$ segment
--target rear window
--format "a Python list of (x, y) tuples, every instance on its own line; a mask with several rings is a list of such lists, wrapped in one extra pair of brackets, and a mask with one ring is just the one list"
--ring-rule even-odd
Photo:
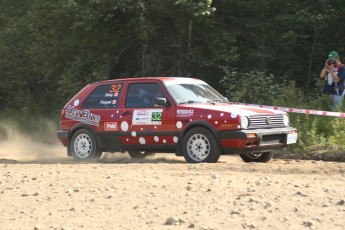
[(87, 98), (84, 102), (82, 106), (82, 108), (94, 108), (98, 109), (107, 108), (105, 109), (112, 108), (117, 108), (120, 101), (120, 97), (122, 89), (123, 84), (108, 84), (104, 85), (101, 85), (94, 89), (93, 91)]

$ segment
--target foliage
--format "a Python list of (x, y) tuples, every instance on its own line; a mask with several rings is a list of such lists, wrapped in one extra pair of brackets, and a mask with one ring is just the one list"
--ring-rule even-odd
[[(0, 69), (0, 111), (19, 111), (23, 114), (57, 114), (70, 97), (90, 82), (107, 79), (142, 76), (184, 76), (201, 78), (226, 95), (232, 100), (249, 103), (274, 104), (284, 106), (329, 110), (330, 98), (321, 97), (319, 73), (330, 50), (337, 50), (341, 55), (345, 54), (345, 33), (341, 25), (345, 18), (345, 5), (342, 0), (304, 0), (277, 0), (273, 1), (241, 0), (202, 0), (198, 1), (186, 0), (163, 0), (159, 1), (145, 0), (30, 0), (1, 0), (0, 5), (0, 52), (1, 56)], [(306, 137), (301, 145), (306, 146), (311, 144), (338, 143), (342, 120), (310, 117), (296, 118), (296, 123)], [(305, 123), (309, 129), (303, 130)]]
[(264, 104), (266, 103), (271, 104), (276, 97), (280, 97), (283, 89), (287, 86), (287, 80), (283, 78), (279, 79), (275, 78), (273, 74), (269, 74), (262, 71), (257, 70), (253, 70), (246, 73), (240, 72), (236, 70), (232, 70), (225, 68), (224, 71), (226, 75), (221, 82), (222, 86), (226, 87), (225, 94), (229, 100), (234, 102), (249, 103)]
[[(345, 149), (345, 143), (343, 140), (345, 133), (345, 118), (331, 117), (312, 115), (292, 113), (289, 113), (291, 125), (298, 129), (298, 144), (288, 147), (302, 153), (309, 150), (321, 147), (326, 147), (332, 150), (339, 149)], [(307, 102), (303, 96), (303, 92), (299, 89), (295, 87), (294, 82), (290, 82), (290, 84), (282, 90), (281, 95), (273, 100), (273, 105), (281, 106), (299, 108), (311, 108), (315, 105), (317, 105), (317, 109), (324, 110), (330, 108), (325, 102), (325, 100), (330, 100), (330, 98), (323, 95), (315, 96), (312, 101)], [(345, 108), (343, 105), (342, 112)]]

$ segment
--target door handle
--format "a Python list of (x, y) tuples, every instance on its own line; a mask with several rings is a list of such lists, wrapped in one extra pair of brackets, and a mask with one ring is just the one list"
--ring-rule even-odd
[(132, 114), (128, 111), (125, 111), (123, 112), (119, 115), (124, 115), (124, 116)]

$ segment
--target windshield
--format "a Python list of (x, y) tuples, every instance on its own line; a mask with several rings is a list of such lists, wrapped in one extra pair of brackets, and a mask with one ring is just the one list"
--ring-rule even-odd
[(226, 98), (225, 98), (215, 90), (213, 88), (206, 84), (186, 83), (182, 83), (178, 84), (173, 84), (167, 85), (168, 90), (178, 104), (191, 103), (214, 103), (212, 102), (224, 103), (228, 102)]

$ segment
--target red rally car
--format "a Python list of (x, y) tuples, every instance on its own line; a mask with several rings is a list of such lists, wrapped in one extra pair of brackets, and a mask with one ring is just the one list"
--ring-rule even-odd
[(191, 78), (167, 77), (151, 77), (147, 78), (139, 78), (117, 79), (92, 83), (88, 85), (78, 93), (66, 104), (61, 113), (60, 129), (56, 134), (67, 150), (67, 154), (77, 160), (88, 160), (101, 158), (102, 152), (123, 152), (127, 151), (132, 158), (141, 157), (156, 153), (169, 152), (184, 157), (188, 163), (217, 162), (221, 154), (239, 154), (244, 162), (268, 162), (274, 154), (272, 151), (297, 142), (297, 131), (290, 126), (289, 118), (286, 112), (233, 104), (202, 80)]

